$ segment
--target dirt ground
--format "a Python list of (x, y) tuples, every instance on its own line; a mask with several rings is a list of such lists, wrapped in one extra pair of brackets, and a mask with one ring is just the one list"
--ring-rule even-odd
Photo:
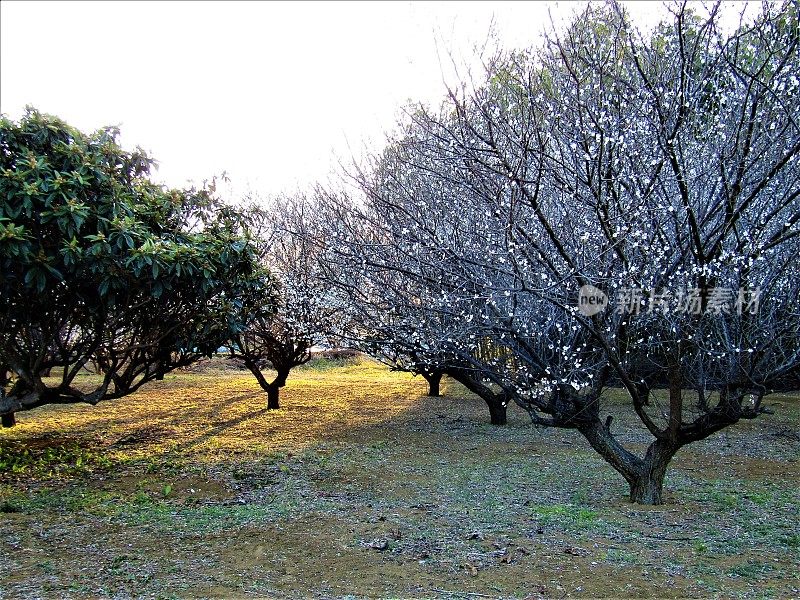
[[(444, 398), (425, 398), (425, 382), (366, 361), (339, 366), (332, 361), (318, 361), (290, 376), (279, 411), (265, 411), (266, 398), (248, 373), (211, 367), (171, 375), (131, 397), (95, 406), (47, 407), (18, 415), (19, 425), (0, 434), (0, 597), (293, 598), (297, 597), (530, 598), (611, 597), (800, 597), (800, 395), (772, 396), (775, 415), (743, 423), (679, 452), (668, 475), (668, 504), (654, 508), (629, 504), (625, 482), (575, 432), (533, 428), (523, 412), (511, 407), (508, 427), (491, 427), (485, 406), (452, 382), (443, 382)], [(641, 449), (648, 438), (623, 406), (613, 406), (622, 442)]]

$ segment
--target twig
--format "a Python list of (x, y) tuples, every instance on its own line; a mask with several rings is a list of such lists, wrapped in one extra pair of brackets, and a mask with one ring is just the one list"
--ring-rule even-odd
[(431, 591), (450, 595), (456, 595), (476, 597), (487, 598), (496, 598), (496, 596), (487, 595), (479, 593), (473, 592), (466, 592), (452, 591), (440, 589), (432, 588)]
[(653, 539), (656, 539), (668, 541), (691, 541), (699, 539), (699, 536), (680, 537), (676, 537), (655, 535), (643, 533), (640, 533), (641, 536)]

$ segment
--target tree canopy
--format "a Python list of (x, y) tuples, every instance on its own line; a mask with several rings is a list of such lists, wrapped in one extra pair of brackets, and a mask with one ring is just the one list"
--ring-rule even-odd
[[(125, 152), (117, 143), (117, 129), (108, 127), (88, 136), (54, 117), (30, 109), (20, 121), (0, 120), (0, 367), (5, 379), (0, 395), (0, 413), (10, 425), (15, 412), (50, 403), (97, 402), (126, 395), (168, 371), (216, 350), (237, 328), (242, 299), (257, 296), (263, 308), (269, 311), (272, 283), (267, 271), (260, 266), (251, 243), (236, 224), (235, 214), (214, 198), (213, 184), (204, 189), (174, 190), (155, 184), (148, 178), (153, 162), (143, 151)], [(75, 377), (90, 364), (100, 377), (90, 390), (76, 387)]]
[[(620, 4), (590, 6), (537, 51), (501, 53), (487, 62), (485, 78), (453, 90), (442, 112), (419, 107), (409, 111), (402, 136), (353, 175), (364, 196), (348, 202), (331, 195), (327, 199), (362, 224), (330, 244), (329, 255), (341, 264), (338, 287), (369, 307), (367, 332), (379, 332), (398, 353), (419, 349), (441, 368), (463, 372), (527, 410), (536, 425), (576, 429), (630, 484), (632, 501), (660, 503), (666, 466), (680, 448), (735, 423), (765, 413), (764, 395), (796, 381), (800, 365), (798, 288), (800, 224), (800, 96), (797, 5), (766, 5), (759, 17), (728, 35), (721, 31), (719, 6), (702, 19), (685, 4), (674, 9), (673, 19), (646, 37), (635, 31)], [(613, 387), (621, 387), (653, 441), (643, 456), (634, 455), (614, 434), (608, 399)], [(582, 312), (579, 299), (587, 289), (610, 300), (605, 311)]]

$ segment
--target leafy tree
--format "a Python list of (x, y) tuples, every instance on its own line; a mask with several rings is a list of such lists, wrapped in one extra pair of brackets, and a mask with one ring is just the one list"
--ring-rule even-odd
[[(240, 325), (235, 321), (242, 294), (259, 295), (264, 306), (271, 306), (269, 275), (257, 263), (252, 244), (238, 234), (231, 212), (213, 198), (213, 189), (178, 191), (165, 189), (147, 179), (153, 161), (141, 151), (126, 152), (116, 143), (117, 130), (109, 127), (87, 136), (56, 118), (30, 109), (18, 123), (3, 117), (0, 123), (0, 362), (4, 374), (0, 396), (0, 411), (5, 425), (12, 425), (15, 413), (47, 404), (83, 402), (92, 404), (130, 394), (144, 384), (212, 352)], [(90, 386), (76, 378), (90, 363), (98, 370), (99, 382)], [(42, 376), (54, 368), (55, 381)]]

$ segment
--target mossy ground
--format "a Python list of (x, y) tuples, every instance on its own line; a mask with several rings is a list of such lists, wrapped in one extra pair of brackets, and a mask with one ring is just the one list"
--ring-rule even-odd
[[(425, 382), (366, 361), (342, 365), (319, 363), (292, 373), (279, 411), (265, 411), (265, 397), (248, 373), (212, 369), (171, 375), (128, 398), (95, 406), (47, 407), (19, 415), (20, 426), (0, 432), (0, 588), (3, 596), (288, 597), (698, 597), (702, 596), (793, 597), (800, 595), (800, 468), (800, 396), (779, 394), (770, 400), (777, 414), (736, 426), (679, 452), (668, 475), (668, 504), (654, 508), (628, 504), (625, 482), (574, 432), (534, 428), (524, 413), (512, 407), (507, 428), (490, 426), (485, 406), (450, 381), (443, 384), (445, 398), (425, 398)], [(622, 404), (616, 401), (615, 430), (633, 446), (647, 439)]]

